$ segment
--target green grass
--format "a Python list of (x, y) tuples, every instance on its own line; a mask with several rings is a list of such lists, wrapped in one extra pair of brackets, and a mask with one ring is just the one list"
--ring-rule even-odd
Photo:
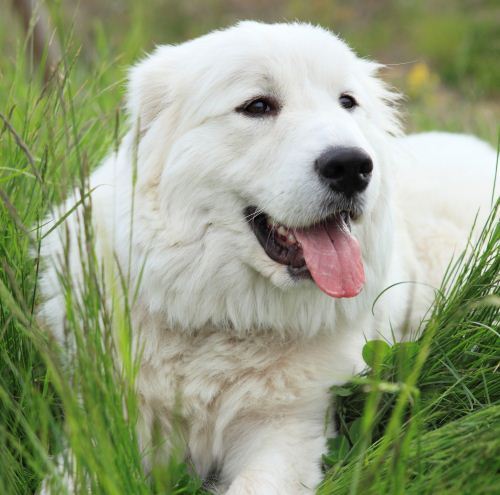
[[(77, 309), (71, 304), (72, 290), (67, 287), (68, 331), (76, 337), (76, 352), (70, 368), (36, 320), (39, 226), (50, 206), (60, 201), (71, 187), (85, 188), (87, 174), (123, 135), (121, 100), (125, 67), (155, 42), (180, 40), (234, 20), (239, 14), (221, 1), (210, 1), (191, 11), (181, 2), (165, 2), (164, 19), (134, 2), (114, 24), (114, 13), (104, 10), (103, 18), (85, 18), (76, 29), (68, 25), (69, 14), (57, 1), (49, 4), (66, 53), (60, 72), (47, 87), (41, 83), (41, 70), (32, 67), (21, 30), (4, 1), (0, 23), (0, 245), (0, 494), (31, 494), (49, 472), (58, 484), (61, 470), (51, 456), (70, 446), (74, 457), (64, 460), (62, 469), (75, 474), (77, 493), (116, 494), (203, 493), (200, 482), (183, 462), (181, 443), (170, 461), (157, 462), (150, 477), (143, 473), (134, 424), (137, 414), (137, 399), (132, 388), (138, 364), (130, 352), (130, 326), (126, 308), (101, 321), (102, 276), (91, 263), (86, 273), (85, 304)], [(500, 460), (500, 345), (499, 326), (500, 234), (498, 204), (477, 246), (451, 269), (420, 340), (388, 348), (384, 343), (369, 343), (364, 354), (373, 371), (335, 390), (340, 430), (324, 460), (328, 471), (318, 493), (471, 493), (496, 493)], [(296, 17), (340, 26), (343, 35), (365, 55), (380, 56), (384, 62), (410, 60), (416, 52), (424, 54), (434, 76), (409, 102), (411, 128), (424, 129), (435, 127), (475, 132), (495, 143), (499, 132), (489, 110), (498, 80), (489, 56), (490, 24), (480, 22), (489, 10), (444, 19), (411, 2), (388, 2), (385, 10), (372, 12), (376, 23), (357, 12), (350, 2), (288, 2), (278, 2), (274, 15), (262, 4), (253, 10), (259, 18)], [(457, 35), (469, 48), (450, 52), (445, 45)], [(394, 67), (392, 79), (405, 89), (407, 74)], [(119, 355), (124, 365), (118, 370), (115, 357)], [(409, 25), (403, 44), (401, 28)], [(453, 2), (442, 2), (449, 10)]]
[(365, 346), (365, 359), (373, 368), (367, 376), (356, 378), (350, 387), (341, 387), (338, 407), (341, 427), (338, 438), (332, 441), (331, 453), (326, 460), (332, 468), (320, 493), (407, 493), (493, 493), (499, 464), (497, 454), (500, 448), (499, 434), (500, 428), (495, 418), (499, 415), (500, 381), (498, 370), (500, 363), (500, 298), (499, 294), (500, 272), (500, 226), (498, 222), (500, 203), (497, 203), (479, 241), (468, 256), (464, 255), (451, 266), (420, 339), (416, 342), (397, 344), (391, 348), (384, 342), (372, 342)]

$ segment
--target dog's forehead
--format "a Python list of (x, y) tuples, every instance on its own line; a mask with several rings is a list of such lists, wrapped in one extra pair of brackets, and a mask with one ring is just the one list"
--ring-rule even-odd
[(186, 45), (186, 48), (194, 51), (200, 63), (192, 65), (205, 74), (209, 66), (218, 70), (209, 72), (227, 81), (252, 81), (263, 84), (269, 84), (292, 77), (297, 80), (307, 75), (308, 78), (315, 77), (319, 80), (342, 76), (342, 73), (352, 73), (352, 67), (359, 60), (347, 45), (332, 33), (320, 27), (307, 24), (268, 24), (246, 21), (228, 29), (211, 33)]

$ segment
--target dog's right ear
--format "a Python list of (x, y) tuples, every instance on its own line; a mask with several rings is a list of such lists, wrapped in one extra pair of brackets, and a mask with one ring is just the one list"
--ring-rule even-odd
[(147, 130), (158, 115), (168, 105), (169, 95), (171, 92), (171, 74), (173, 73), (172, 62), (172, 52), (176, 48), (172, 46), (158, 46), (154, 52), (136, 64), (129, 70), (127, 92), (127, 108), (132, 126), (136, 127), (141, 135)]

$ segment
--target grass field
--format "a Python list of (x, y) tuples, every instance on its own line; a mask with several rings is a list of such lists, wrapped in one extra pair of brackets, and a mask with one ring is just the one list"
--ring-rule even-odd
[[(134, 425), (138, 413), (134, 382), (138, 364), (130, 355), (129, 323), (126, 312), (104, 323), (100, 319), (99, 278), (89, 273), (84, 306), (68, 312), (67, 330), (76, 336), (76, 351), (70, 372), (59, 352), (35, 320), (40, 226), (49, 207), (62, 199), (71, 186), (84, 187), (89, 172), (124, 133), (122, 102), (125, 67), (156, 43), (181, 40), (234, 21), (239, 17), (255, 17), (267, 20), (304, 19), (335, 28), (364, 55), (392, 64), (384, 75), (407, 94), (407, 127), (416, 130), (435, 128), (473, 132), (497, 146), (500, 77), (495, 56), (495, 20), (494, 1), (465, 2), (459, 10), (453, 1), (335, 2), (260, 1), (112, 2), (84, 2), (77, 13), (64, 1), (47, 3), (64, 51), (64, 60), (50, 84), (43, 85), (41, 69), (33, 65), (25, 34), (8, 1), (0, 0), (0, 325), (0, 494), (31, 494), (50, 472), (56, 485), (66, 471), (75, 474), (76, 493), (117, 494), (204, 494), (201, 483), (182, 460), (182, 449), (166, 464), (156, 464), (150, 476), (143, 474)], [(383, 342), (368, 343), (363, 354), (372, 371), (333, 391), (338, 407), (339, 436), (331, 441), (319, 494), (491, 494), (500, 492), (500, 230), (497, 204), (477, 246), (451, 266), (419, 341), (389, 347)], [(63, 451), (69, 445), (74, 455), (57, 467), (52, 455)], [(118, 370), (112, 356), (119, 353), (125, 365)], [(101, 335), (119, 334), (118, 343)]]

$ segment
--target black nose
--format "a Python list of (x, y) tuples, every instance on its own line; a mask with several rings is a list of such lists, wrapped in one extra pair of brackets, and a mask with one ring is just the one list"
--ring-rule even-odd
[(368, 186), (373, 168), (373, 164), (371, 158), (366, 152), (359, 148), (351, 147), (336, 147), (327, 149), (315, 162), (315, 169), (323, 180), (328, 183), (332, 189), (347, 196), (351, 196), (358, 192), (362, 192)]

